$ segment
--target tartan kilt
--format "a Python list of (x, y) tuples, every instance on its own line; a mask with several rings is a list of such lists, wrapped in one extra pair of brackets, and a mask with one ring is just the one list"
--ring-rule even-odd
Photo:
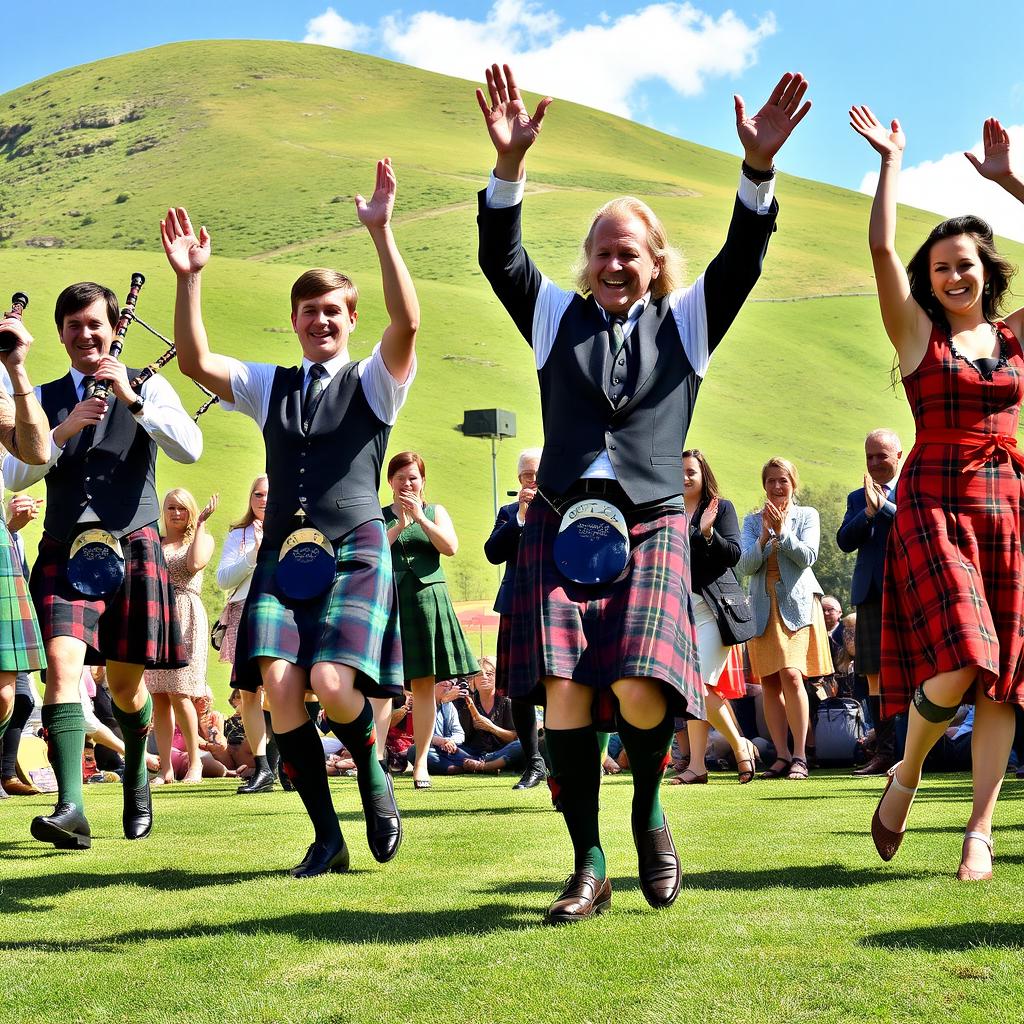
[(855, 635), (855, 661), (856, 671), (861, 675), (879, 674), (881, 666), (882, 600), (880, 595), (856, 606)]
[(510, 614), (500, 614), (496, 643), (495, 672), (495, 688), (497, 693), (504, 696), (508, 696), (509, 682), (509, 675), (508, 668), (511, 655), (511, 626), (512, 620)]
[(619, 679), (633, 677), (658, 679), (669, 701), (669, 713), (677, 717), (705, 717), (704, 689), (700, 674), (695, 624), (689, 593), (689, 550), (686, 520), (682, 512), (657, 512), (642, 519), (629, 514), (630, 553), (624, 573), (613, 582), (598, 585), (580, 584), (567, 580), (557, 569), (552, 549), (561, 518), (544, 500), (530, 505), (522, 535), (512, 596), (508, 669), (509, 696), (544, 704), (543, 678), (551, 676), (570, 679), (595, 688), (595, 721), (600, 728), (613, 722), (615, 702), (610, 687)]
[(46, 663), (43, 642), (36, 615), (22, 571), (22, 566), (10, 534), (5, 525), (0, 521), (0, 671), (19, 673), (45, 669)]
[(262, 683), (257, 657), (277, 658), (306, 669), (321, 661), (348, 665), (356, 670), (356, 685), (366, 696), (405, 699), (398, 601), (384, 522), (375, 519), (360, 525), (336, 543), (336, 572), (333, 582), (323, 594), (307, 600), (292, 600), (281, 593), (275, 580), (280, 548), (261, 547), (237, 634), (233, 685), (254, 692)]
[(188, 664), (188, 653), (184, 644), (176, 611), (174, 597), (158, 533), (154, 526), (148, 525), (121, 537), (125, 558), (125, 578), (121, 587), (106, 598), (86, 598), (70, 585), (66, 572), (71, 545), (44, 533), (40, 541), (37, 558), (31, 570), (29, 587), (38, 612), (42, 635), (46, 641), (57, 636), (71, 636), (86, 643), (86, 665), (102, 664), (109, 660), (162, 669), (182, 668)]

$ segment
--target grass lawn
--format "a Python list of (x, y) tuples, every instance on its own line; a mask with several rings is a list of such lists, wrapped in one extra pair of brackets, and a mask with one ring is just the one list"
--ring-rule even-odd
[(562, 824), (542, 790), (512, 794), (509, 778), (441, 778), (430, 792), (414, 792), (407, 777), (397, 787), (408, 834), (396, 862), (378, 867), (365, 848), (354, 780), (332, 781), (353, 856), (351, 874), (297, 882), (285, 875), (309, 842), (304, 814), (294, 793), (238, 798), (229, 782), (156, 791), (157, 830), (148, 841), (130, 845), (120, 838), (118, 787), (89, 787), (87, 798), (96, 845), (82, 854), (57, 853), (28, 839), (28, 818), (48, 806), (47, 798), (15, 798), (0, 803), (1, 1021), (120, 1022), (208, 1021), (273, 1022), (453, 1021), (457, 1022), (648, 1021), (850, 1022), (888, 1020), (1018, 1021), (1024, 1000), (1024, 831), (1024, 784), (1008, 778), (998, 815), (996, 881), (966, 886), (953, 881), (970, 789), (966, 776), (927, 776), (904, 848), (890, 866), (877, 861), (866, 829), (881, 783), (820, 772), (804, 785), (757, 782), (744, 788), (722, 774), (705, 787), (666, 787), (664, 796), (683, 862), (684, 890), (672, 911), (651, 912), (639, 892), (628, 825), (629, 778), (607, 779), (602, 794), (605, 845), (614, 887), (613, 912), (583, 925), (556, 930), (540, 926), (541, 914), (567, 871), (569, 850)]

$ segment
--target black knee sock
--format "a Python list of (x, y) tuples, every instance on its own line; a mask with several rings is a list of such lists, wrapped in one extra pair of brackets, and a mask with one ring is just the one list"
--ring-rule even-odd
[(539, 748), (538, 726), (534, 704), (528, 701), (511, 699), (511, 715), (515, 731), (522, 747), (525, 764), (529, 768), (531, 761), (540, 760)]
[(561, 807), (574, 851), (574, 871), (589, 869), (601, 880), (606, 874), (605, 858), (600, 844), (598, 804), (601, 779), (596, 729), (591, 725), (582, 728), (563, 730), (545, 728), (546, 744), (552, 767), (549, 784), (553, 797)]
[(356, 766), (358, 786), (364, 809), (383, 797), (387, 803), (380, 808), (385, 814), (391, 812), (390, 795), (384, 770), (376, 755), (373, 709), (368, 700), (364, 700), (363, 709), (354, 721), (347, 723), (341, 723), (328, 719), (329, 726), (348, 752)]
[(664, 824), (664, 815), (660, 800), (660, 787), (669, 758), (669, 753), (673, 736), (674, 719), (667, 713), (662, 722), (650, 729), (640, 729), (628, 723), (619, 711), (617, 715), (618, 731), (629, 760), (634, 789), (631, 820), (635, 829), (644, 830), (659, 828)]
[(17, 694), (14, 700), (13, 711), (1, 744), (2, 748), (2, 757), (0, 757), (0, 778), (11, 778), (16, 776), (16, 761), (22, 733), (34, 706), (32, 698), (25, 694)]
[(272, 773), (277, 774), (279, 762), (281, 757), (278, 744), (271, 723), (271, 715), (269, 711), (263, 710), (265, 724), (266, 736), (266, 753), (264, 756), (264, 761), (265, 765)]
[(319, 842), (332, 840), (341, 835), (340, 828), (331, 798), (326, 771), (323, 749), (317, 729), (310, 721), (299, 727), (277, 735), (283, 768), (298, 792), (314, 828), (315, 839)]

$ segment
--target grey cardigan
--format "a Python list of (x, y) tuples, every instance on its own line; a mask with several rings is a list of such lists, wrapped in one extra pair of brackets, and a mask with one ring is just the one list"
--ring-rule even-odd
[(820, 539), (820, 520), (816, 508), (791, 504), (787, 513), (785, 530), (780, 540), (770, 539), (763, 550), (759, 543), (762, 526), (761, 512), (747, 514), (743, 523), (740, 558), (735, 568), (738, 575), (750, 577), (749, 590), (757, 636), (762, 635), (766, 629), (770, 612), (770, 602), (766, 584), (766, 563), (772, 548), (776, 544), (781, 580), (775, 586), (781, 620), (793, 631), (811, 624), (815, 597), (824, 593), (811, 568), (817, 558)]

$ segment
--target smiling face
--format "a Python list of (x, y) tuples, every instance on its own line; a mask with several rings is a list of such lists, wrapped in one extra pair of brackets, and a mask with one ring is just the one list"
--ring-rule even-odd
[(344, 291), (340, 288), (319, 295), (299, 300), (291, 319), (293, 328), (299, 340), (304, 356), (315, 363), (322, 363), (347, 350), (349, 336), (355, 328), (358, 313), (349, 309)]
[(401, 467), (389, 478), (388, 482), (393, 491), (394, 499), (396, 503), (401, 495), (406, 494), (422, 498), (424, 480), (416, 463), (414, 462)]
[(886, 485), (895, 478), (902, 453), (897, 444), (891, 438), (871, 436), (865, 442), (866, 465), (868, 472), (874, 482), (880, 485)]
[(587, 279), (595, 301), (610, 314), (626, 315), (632, 305), (644, 296), (650, 289), (652, 281), (659, 276), (661, 269), (651, 253), (647, 240), (647, 227), (640, 218), (609, 215), (600, 218), (593, 230), (587, 264)]
[(981, 311), (984, 286), (988, 276), (979, 254), (976, 242), (968, 235), (962, 234), (942, 239), (933, 244), (929, 256), (929, 276), (932, 292), (947, 314), (956, 317)]
[(66, 349), (73, 367), (85, 375), (92, 375), (100, 359), (109, 351), (113, 338), (114, 330), (109, 321), (107, 304), (102, 298), (95, 301), (79, 310), (65, 315), (60, 331), (60, 338)]
[(794, 491), (793, 483), (789, 475), (783, 469), (773, 466), (768, 471), (764, 481), (764, 487), (767, 498), (780, 510), (787, 508)]
[(683, 475), (683, 488), (685, 497), (691, 499), (699, 499), (703, 488), (703, 475), (699, 461), (690, 455), (682, 459)]

